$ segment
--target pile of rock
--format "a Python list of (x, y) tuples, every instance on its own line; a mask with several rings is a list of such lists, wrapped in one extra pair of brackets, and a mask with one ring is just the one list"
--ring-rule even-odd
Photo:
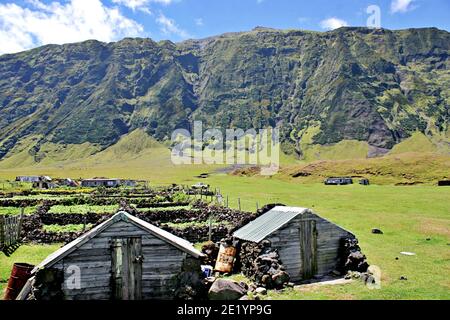
[(260, 215), (264, 214), (269, 211), (276, 207), (281, 206), (287, 206), (285, 205), (280, 203), (277, 203), (273, 204), (268, 204), (263, 206), (262, 208), (258, 209), (257, 214)]
[(93, 224), (95, 225), (100, 223), (106, 219), (103, 218), (108, 218), (113, 214), (101, 214), (89, 212), (85, 214), (75, 213), (39, 213), (38, 217), (44, 225), (57, 225), (80, 224)]
[(64, 276), (63, 271), (57, 269), (49, 268), (38, 270), (31, 284), (31, 291), (26, 300), (63, 300), (64, 295), (63, 292), (62, 287)]
[(241, 245), (239, 256), (236, 266), (239, 267), (242, 273), (254, 281), (257, 286), (269, 289), (282, 289), (289, 283), (290, 277), (283, 265), (277, 250), (272, 248), (270, 241), (265, 240), (258, 244), (246, 242)]
[(193, 208), (201, 211), (201, 215), (205, 221), (211, 216), (218, 221), (224, 221), (229, 223), (233, 227), (232, 231), (236, 230), (247, 224), (255, 219), (259, 214), (230, 209), (225, 207), (219, 206), (210, 205), (201, 201), (197, 201), (193, 206)]
[(209, 216), (205, 216), (203, 213), (196, 210), (180, 209), (175, 209), (171, 210), (165, 210), (145, 211), (141, 211), (134, 215), (142, 220), (153, 224), (160, 223), (178, 223), (199, 222), (203, 222), (207, 220)]
[(350, 271), (362, 272), (366, 272), (369, 267), (366, 257), (361, 251), (361, 249), (358, 244), (358, 240), (355, 238), (343, 238), (341, 240), (340, 259), (339, 270), (342, 274), (346, 274)]
[(205, 300), (207, 297), (207, 289), (204, 284), (203, 277), (201, 270), (201, 263), (198, 259), (188, 258), (184, 262), (182, 268), (182, 272), (178, 274), (175, 280), (176, 282), (176, 289), (174, 293), (177, 300)]
[[(160, 227), (165, 230), (179, 237), (187, 240), (194, 243), (208, 241), (209, 235), (209, 225), (199, 226), (190, 226), (184, 229), (174, 228), (167, 225), (162, 225), (154, 224)], [(222, 226), (216, 226), (212, 227), (212, 241), (219, 241), (223, 238), (228, 236), (231, 230), (226, 226), (220, 225)]]

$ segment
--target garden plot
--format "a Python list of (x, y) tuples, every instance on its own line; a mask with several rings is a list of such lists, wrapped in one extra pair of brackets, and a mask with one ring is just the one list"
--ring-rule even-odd
[[(21, 214), (22, 210), (22, 208), (14, 207), (0, 207), (0, 215), (16, 215)], [(23, 210), (25, 215), (33, 214), (36, 210), (36, 206), (30, 206), (28, 207), (24, 207)]]
[(179, 187), (171, 187), (155, 189), (98, 189), (89, 193), (87, 189), (79, 193), (75, 190), (52, 190), (44, 192), (29, 192), (17, 193), (7, 198), (0, 198), (0, 214), (15, 214), (20, 213), (21, 207), (26, 207), (26, 215), (23, 222), (22, 239), (24, 243), (52, 243), (59, 242), (66, 243), (78, 237), (84, 232), (103, 222), (121, 209), (143, 220), (162, 228), (194, 243), (206, 241), (210, 238), (217, 241), (224, 237), (247, 221), (251, 214), (214, 205), (208, 202), (205, 197), (198, 201), (195, 196), (191, 196), (189, 191)]
[(59, 225), (44, 225), (43, 227), (43, 231), (50, 233), (66, 233), (75, 232), (75, 233), (84, 231), (89, 230), (93, 227), (93, 224), (85, 224), (87, 225), (81, 224), (68, 224), (63, 226)]
[(121, 205), (107, 206), (52, 206), (42, 205), (37, 208), (36, 213), (25, 217), (23, 225), (22, 235), (24, 242), (52, 243), (59, 242), (69, 242), (80, 236), (82, 232), (90, 229), (106, 220), (120, 208), (139, 218), (194, 243), (206, 241), (211, 237), (213, 241), (218, 241), (254, 218), (254, 214), (243, 212), (222, 207), (214, 206), (199, 201), (188, 206), (174, 204), (170, 207), (147, 209), (142, 210), (126, 204), (123, 199)]
[(175, 212), (178, 210), (191, 210), (195, 211), (197, 209), (195, 209), (189, 204), (171, 204), (171, 206), (153, 207), (143, 208), (139, 208), (138, 211), (142, 213), (151, 213), (164, 211)]
[(115, 213), (119, 209), (118, 205), (76, 205), (69, 206), (59, 205), (53, 205), (48, 212), (50, 214), (68, 214), (72, 213), (81, 214), (94, 213), (98, 214), (109, 213)]

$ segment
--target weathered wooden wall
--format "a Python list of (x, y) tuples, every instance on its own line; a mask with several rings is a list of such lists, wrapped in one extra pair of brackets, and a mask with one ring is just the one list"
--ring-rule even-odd
[(336, 269), (339, 262), (339, 254), (340, 240), (344, 237), (354, 237), (354, 235), (340, 227), (316, 215), (312, 215), (316, 218), (317, 238), (317, 274), (321, 276), (325, 275)]
[(111, 299), (113, 294), (112, 285), (112, 252), (111, 243), (113, 238), (142, 237), (142, 251), (144, 259), (142, 267), (142, 299), (172, 299), (175, 287), (174, 278), (181, 272), (183, 263), (186, 257), (186, 253), (130, 223), (121, 221), (115, 223), (108, 228), (57, 263), (54, 267), (66, 271), (71, 266), (79, 266), (81, 273), (81, 289), (69, 289), (67, 280), (71, 273), (65, 273), (66, 280), (63, 286), (65, 298), (69, 300), (86, 300), (90, 299), (101, 300)]
[(292, 281), (298, 281), (302, 279), (302, 259), (300, 245), (299, 228), (300, 230), (300, 222), (298, 218), (291, 220), (287, 225), (273, 233), (267, 238), (272, 243), (272, 247), (278, 249), (282, 262), (290, 276)]
[[(312, 268), (313, 275), (322, 276), (327, 274), (337, 268), (340, 239), (347, 236), (352, 236), (349, 232), (330, 222), (314, 214), (308, 213), (299, 216), (292, 220), (286, 225), (266, 238), (271, 241), (273, 247), (278, 249), (281, 259), (291, 277), (291, 281), (295, 282), (304, 280), (304, 273), (309, 274), (306, 269)], [(312, 265), (305, 266), (305, 259), (305, 251), (306, 253), (306, 259), (312, 259)], [(309, 230), (310, 226), (315, 226), (315, 230)], [(307, 248), (315, 248), (312, 252)], [(312, 225), (308, 221), (313, 221)]]

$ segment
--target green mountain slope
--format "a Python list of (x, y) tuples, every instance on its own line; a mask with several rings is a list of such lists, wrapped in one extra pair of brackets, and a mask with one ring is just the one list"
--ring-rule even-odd
[(341, 160), (346, 149), (357, 147), (356, 156), (374, 156), (386, 153), (396, 145), (419, 132), (442, 152), (449, 153), (450, 81), (450, 33), (432, 28), (395, 31), (358, 28), (344, 28), (324, 33), (293, 30), (284, 31), (258, 28), (250, 32), (228, 34), (201, 40), (192, 40), (176, 44), (166, 41), (156, 43), (149, 39), (125, 39), (116, 43), (86, 42), (61, 46), (49, 45), (29, 51), (0, 57), (0, 159), (6, 162), (11, 155), (21, 153), (26, 163), (70, 159), (79, 154), (82, 158), (101, 151), (117, 143), (121, 137), (140, 128), (161, 142), (167, 141), (175, 128), (189, 128), (194, 120), (202, 120), (209, 126), (251, 128), (277, 125), (282, 129), (283, 151), (308, 159), (324, 153), (328, 159), (338, 152)]

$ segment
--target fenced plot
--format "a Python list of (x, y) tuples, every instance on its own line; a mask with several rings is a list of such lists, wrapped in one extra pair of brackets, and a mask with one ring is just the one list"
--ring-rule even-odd
[(4, 252), (8, 256), (16, 250), (20, 244), (20, 238), (21, 224), (23, 216), (23, 212), (21, 215), (7, 215), (9, 216), (4, 215), (0, 216), (0, 250)]

